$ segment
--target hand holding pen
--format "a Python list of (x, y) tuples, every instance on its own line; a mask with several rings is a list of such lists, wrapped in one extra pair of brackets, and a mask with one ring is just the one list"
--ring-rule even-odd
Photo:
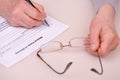
[[(41, 13), (41, 9), (40, 11), (30, 0), (24, 0), (26, 1), (33, 7)], [(47, 21), (46, 20), (45, 18), (43, 21), (43, 23), (49, 27), (49, 25)]]
[(44, 23), (45, 23), (46, 14), (45, 14), (43, 6), (34, 2), (34, 4), (36, 8), (35, 8), (29, 4), (26, 0), (2, 0), (1, 5), (0, 11), (0, 15), (6, 19), (7, 19), (7, 20), (12, 26), (21, 27), (31, 28), (35, 26), (38, 26)]

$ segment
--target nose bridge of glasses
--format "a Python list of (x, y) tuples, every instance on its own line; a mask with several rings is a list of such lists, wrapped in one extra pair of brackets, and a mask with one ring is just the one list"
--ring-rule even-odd
[(69, 44), (63, 45), (61, 46), (64, 47), (71, 47), (70, 41), (69, 40)]

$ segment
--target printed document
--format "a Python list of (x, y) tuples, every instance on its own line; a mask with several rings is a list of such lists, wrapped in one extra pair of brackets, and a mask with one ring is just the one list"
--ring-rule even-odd
[(29, 29), (20, 27), (13, 27), (13, 26), (9, 24), (9, 22), (2, 17), (0, 17), (0, 64), (1, 64), (7, 67), (10, 67), (23, 59), (29, 55), (33, 52), (41, 47), (41, 45), (42, 45), (53, 39), (60, 34), (65, 31), (68, 27), (68, 26), (48, 16), (46, 19), (48, 22), (50, 26), (51, 27), (49, 27), (44, 24), (40, 26), (32, 28), (33, 29)]

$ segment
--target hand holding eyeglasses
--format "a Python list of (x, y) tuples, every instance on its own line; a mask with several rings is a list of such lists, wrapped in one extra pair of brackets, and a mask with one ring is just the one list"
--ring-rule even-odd
[(85, 41), (86, 50), (90, 53), (94, 55), (98, 55), (96, 54), (96, 50), (98, 52), (100, 56), (104, 56), (108, 54), (111, 50), (115, 49), (119, 44), (119, 38), (115, 29), (115, 22), (114, 24), (115, 20), (115, 11), (113, 7), (111, 5), (107, 4), (105, 5), (104, 5), (99, 9), (97, 14), (96, 15), (93, 19), (90, 26), (90, 32), (88, 36)]

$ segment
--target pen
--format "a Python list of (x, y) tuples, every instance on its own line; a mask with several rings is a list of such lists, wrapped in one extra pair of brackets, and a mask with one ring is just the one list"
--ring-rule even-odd
[[(30, 5), (37, 9), (33, 3), (29, 0), (26, 0)], [(50, 26), (46, 20), (46, 18), (43, 22), (49, 27)]]

